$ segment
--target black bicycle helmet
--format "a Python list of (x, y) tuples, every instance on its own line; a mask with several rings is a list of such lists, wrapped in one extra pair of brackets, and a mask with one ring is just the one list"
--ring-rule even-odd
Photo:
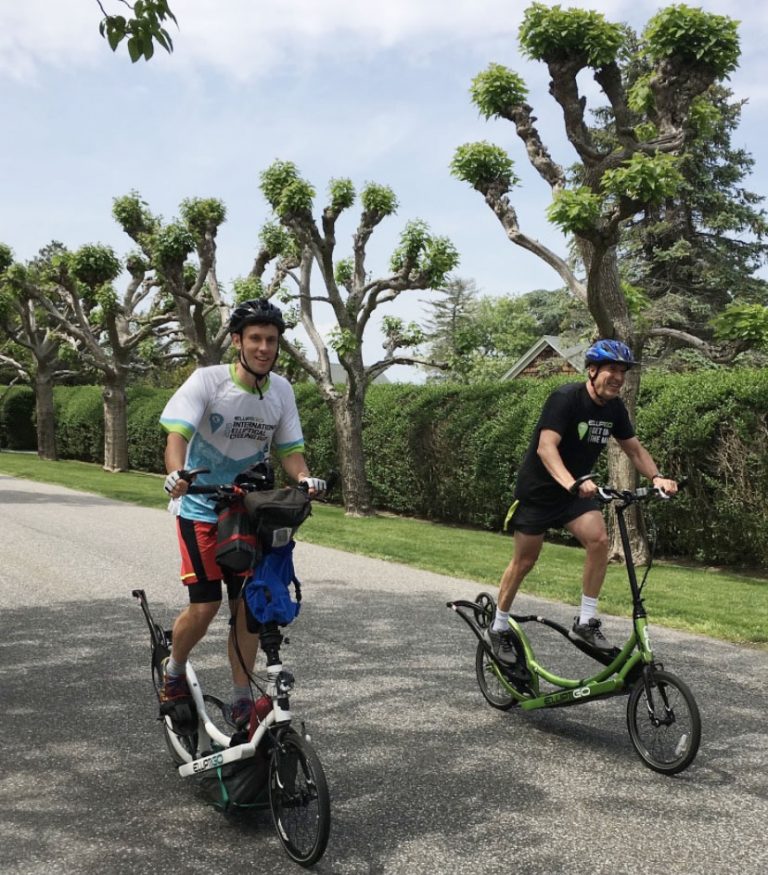
[(610, 363), (616, 363), (623, 364), (630, 368), (638, 364), (634, 357), (630, 348), (621, 341), (609, 339), (600, 339), (590, 346), (585, 353), (585, 366), (592, 364), (600, 365)]
[(229, 322), (229, 334), (241, 334), (246, 325), (259, 324), (271, 324), (277, 326), (280, 336), (284, 333), (286, 327), (281, 310), (266, 299), (253, 299), (238, 304), (232, 311)]

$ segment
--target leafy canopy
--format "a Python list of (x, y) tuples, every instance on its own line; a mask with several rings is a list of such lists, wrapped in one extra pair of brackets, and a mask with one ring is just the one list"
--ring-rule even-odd
[(487, 69), (476, 76), (472, 81), (470, 92), (472, 100), (486, 119), (502, 116), (510, 108), (525, 102), (528, 94), (528, 90), (521, 76), (500, 64), (492, 63)]
[(738, 22), (725, 16), (708, 13), (699, 8), (690, 7), (685, 4), (677, 4), (662, 9), (650, 20), (643, 34), (648, 55), (655, 61), (676, 57), (687, 63), (697, 63), (713, 69), (717, 77), (724, 77), (737, 68), (740, 51), (738, 32)]
[(549, 63), (570, 60), (581, 60), (590, 67), (600, 68), (615, 60), (624, 42), (624, 32), (620, 25), (607, 22), (601, 13), (573, 8), (565, 10), (558, 5), (551, 7), (535, 2), (525, 12), (519, 33), (519, 41), (523, 54), (532, 59)]
[(457, 148), (450, 165), (452, 175), (481, 191), (491, 186), (499, 187), (504, 192), (508, 191), (520, 182), (514, 171), (514, 162), (502, 148), (486, 141), (463, 144)]

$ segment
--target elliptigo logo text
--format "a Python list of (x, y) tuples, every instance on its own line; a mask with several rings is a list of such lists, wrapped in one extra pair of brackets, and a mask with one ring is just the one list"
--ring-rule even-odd
[(587, 697), (591, 695), (591, 691), (589, 687), (581, 687), (572, 691), (568, 691), (548, 696), (544, 700), (546, 705), (551, 705), (566, 701), (573, 699), (578, 699)]
[(199, 761), (198, 761), (193, 764), (193, 769), (195, 773), (218, 767), (223, 764), (223, 754), (216, 754)]

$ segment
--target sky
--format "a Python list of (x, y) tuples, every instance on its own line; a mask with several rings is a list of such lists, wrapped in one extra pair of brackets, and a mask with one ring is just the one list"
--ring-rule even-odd
[[(493, 62), (510, 67), (526, 79), (541, 135), (556, 160), (567, 167), (576, 157), (564, 136), (559, 109), (549, 94), (546, 67), (520, 57), (516, 35), (527, 2), (487, 0), (169, 0), (180, 26), (169, 25), (175, 51), (132, 64), (123, 45), (114, 55), (97, 31), (102, 14), (96, 0), (0, 0), (0, 241), (11, 246), (18, 260), (29, 259), (53, 239), (73, 248), (100, 241), (124, 257), (133, 245), (111, 217), (112, 198), (136, 190), (155, 213), (172, 220), (185, 197), (216, 197), (226, 204), (227, 218), (218, 235), (218, 275), (228, 291), (234, 278), (248, 274), (258, 247), (258, 232), (271, 213), (259, 190), (259, 174), (277, 158), (293, 161), (318, 192), (316, 208), (322, 208), (329, 179), (349, 176), (359, 190), (369, 181), (391, 186), (398, 198), (399, 210), (378, 227), (369, 247), (368, 268), (382, 276), (406, 221), (424, 219), (433, 233), (450, 237), (462, 258), (455, 274), (473, 280), (485, 295), (517, 294), (560, 285), (558, 277), (536, 257), (511, 244), (480, 195), (450, 175), (449, 164), (458, 145), (484, 139), (506, 148), (522, 181), (513, 198), (522, 230), (564, 255), (567, 241), (545, 222), (550, 189), (531, 168), (510, 122), (482, 120), (468, 95), (472, 78)], [(768, 194), (768, 158), (764, 149), (768, 111), (768, 4), (703, 0), (693, 5), (738, 19), (742, 56), (729, 84), (737, 97), (748, 99), (734, 143), (751, 152), (757, 163), (746, 187), (761, 195)], [(566, 0), (560, 5), (594, 9), (640, 30), (661, 5), (640, 0)], [(430, 315), (429, 292), (412, 290), (380, 313), (423, 323)], [(337, 228), (337, 257), (348, 256), (358, 213), (353, 209)], [(368, 364), (379, 359), (381, 338), (375, 327), (364, 346)], [(397, 367), (387, 374), (393, 379), (419, 379), (412, 369)], [(598, 104), (592, 83), (584, 79), (590, 107)], [(108, 12), (119, 13), (119, 0), (101, 0)]]

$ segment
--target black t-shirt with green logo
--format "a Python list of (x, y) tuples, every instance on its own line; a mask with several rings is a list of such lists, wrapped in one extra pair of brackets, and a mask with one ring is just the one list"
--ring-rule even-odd
[(610, 400), (604, 405), (597, 405), (590, 396), (585, 383), (574, 383), (561, 386), (550, 395), (544, 406), (528, 449), (519, 469), (515, 497), (537, 504), (560, 503), (569, 493), (552, 478), (537, 454), (540, 433), (543, 429), (552, 430), (560, 434), (562, 439), (558, 448), (565, 466), (575, 478), (591, 472), (610, 435), (622, 441), (633, 437), (635, 432), (623, 402), (618, 398)]

